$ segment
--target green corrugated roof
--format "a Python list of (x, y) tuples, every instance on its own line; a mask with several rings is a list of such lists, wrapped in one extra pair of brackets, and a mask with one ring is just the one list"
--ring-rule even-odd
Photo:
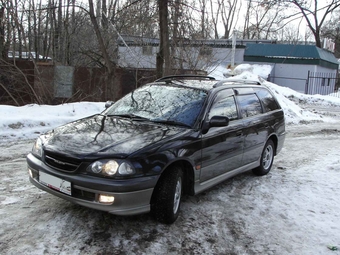
[(277, 44), (247, 44), (244, 55), (244, 61), (266, 62), (283, 63), (306, 64), (319, 65), (327, 67), (334, 69), (337, 69), (339, 64), (333, 53), (330, 52), (312, 45), (299, 45)]

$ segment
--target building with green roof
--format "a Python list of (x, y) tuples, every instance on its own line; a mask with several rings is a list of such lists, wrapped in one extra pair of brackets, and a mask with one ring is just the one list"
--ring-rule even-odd
[(317, 47), (313, 45), (302, 45), (280, 44), (253, 44), (249, 43), (246, 47), (244, 54), (244, 62), (249, 63), (264, 64), (268, 64), (272, 66), (272, 71), (269, 78), (270, 81), (279, 85), (289, 87), (299, 92), (313, 94), (317, 93), (322, 90), (314, 84), (312, 89), (306, 89), (306, 84), (311, 86), (311, 77), (319, 77), (323, 79), (320, 83), (320, 87), (327, 86), (327, 93), (335, 89), (336, 78), (338, 73), (339, 63), (332, 52)]

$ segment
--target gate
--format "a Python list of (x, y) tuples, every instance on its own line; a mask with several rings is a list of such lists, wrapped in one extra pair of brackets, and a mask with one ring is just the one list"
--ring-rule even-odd
[(325, 95), (329, 95), (333, 96), (340, 97), (340, 90), (339, 92), (340, 84), (340, 79), (336, 73), (330, 73), (312, 72), (308, 71), (308, 76), (306, 82), (305, 90), (305, 94), (309, 94), (313, 95), (316, 94)]

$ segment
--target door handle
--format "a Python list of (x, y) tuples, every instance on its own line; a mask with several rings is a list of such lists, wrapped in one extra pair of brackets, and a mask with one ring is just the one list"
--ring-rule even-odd
[(252, 120), (251, 125), (257, 125), (262, 121), (253, 121)]

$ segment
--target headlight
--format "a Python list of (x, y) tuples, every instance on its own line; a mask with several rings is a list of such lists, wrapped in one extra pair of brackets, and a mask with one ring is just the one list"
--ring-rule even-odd
[(89, 171), (96, 174), (102, 174), (108, 176), (113, 176), (118, 175), (122, 176), (131, 175), (135, 173), (135, 171), (134, 167), (130, 164), (124, 161), (114, 160), (98, 160), (93, 163), (89, 166), (88, 171)]
[(134, 166), (132, 166), (129, 164), (125, 162), (121, 163), (123, 164), (120, 164), (118, 171), (120, 175), (130, 175), (135, 173), (135, 171), (133, 167)]
[(32, 150), (32, 154), (36, 156), (37, 157), (41, 158), (42, 156), (42, 142), (41, 138), (38, 138), (34, 144)]

